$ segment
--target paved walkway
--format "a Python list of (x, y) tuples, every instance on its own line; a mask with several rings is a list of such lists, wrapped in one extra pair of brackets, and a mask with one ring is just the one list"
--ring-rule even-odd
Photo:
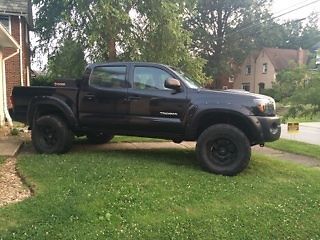
[(281, 133), (281, 138), (309, 143), (312, 144), (320, 145), (320, 122), (310, 122), (308, 123), (300, 123), (299, 126), (299, 131), (295, 133), (289, 133), (287, 129), (287, 124), (282, 124), (281, 127), (282, 132)]
[[(135, 150), (166, 149), (194, 149), (196, 142), (183, 142), (178, 144), (171, 142), (135, 142), (133, 143), (112, 143), (101, 145), (92, 145), (84, 143), (79, 143), (74, 145), (71, 151), (81, 151), (98, 150), (102, 151), (119, 150)], [(269, 156), (273, 156), (278, 159), (289, 161), (308, 166), (315, 167), (320, 167), (320, 160), (300, 155), (293, 154), (269, 148), (256, 146), (252, 148), (253, 152), (264, 154)], [(23, 143), (22, 139), (18, 137), (0, 137), (0, 156), (12, 157), (16, 155)], [(31, 150), (32, 153), (34, 149), (26, 149), (26, 151)]]
[(16, 155), (22, 145), (23, 141), (20, 137), (8, 136), (4, 137), (0, 137), (0, 156), (12, 157)]
[[(111, 143), (102, 145), (98, 145), (78, 144), (73, 147), (72, 151), (79, 151), (98, 150), (102, 151), (119, 150), (139, 150), (162, 149), (195, 149), (195, 142), (183, 142), (178, 144), (171, 142), (136, 142), (134, 143)], [(320, 160), (305, 156), (294, 154), (289, 153), (265, 147), (254, 146), (252, 149), (253, 152), (267, 155), (281, 160), (288, 161), (300, 164), (311, 167), (320, 167)]]

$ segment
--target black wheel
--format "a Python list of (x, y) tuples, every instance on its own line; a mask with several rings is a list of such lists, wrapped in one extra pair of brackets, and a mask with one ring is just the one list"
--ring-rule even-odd
[(91, 133), (87, 134), (87, 139), (89, 143), (94, 144), (103, 144), (108, 142), (115, 136), (105, 133), (102, 132), (98, 133)]
[(72, 146), (74, 136), (72, 132), (66, 124), (64, 120), (57, 116), (53, 115), (48, 115), (40, 117), (36, 120), (33, 126), (32, 131), (32, 141), (35, 148), (39, 153), (45, 153), (50, 154), (54, 153), (57, 154), (61, 154), (67, 152)]
[(247, 167), (250, 160), (251, 154), (251, 147), (249, 142), (247, 138), (243, 132), (237, 128), (231, 125), (225, 124), (218, 124), (210, 127), (205, 130), (199, 137), (197, 142), (196, 149), (197, 157), (203, 167), (208, 171), (213, 173), (225, 175), (230, 176), (236, 175)]

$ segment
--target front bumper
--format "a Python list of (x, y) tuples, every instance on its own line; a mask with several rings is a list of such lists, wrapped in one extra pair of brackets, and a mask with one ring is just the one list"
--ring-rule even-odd
[(257, 117), (257, 118), (260, 123), (263, 135), (263, 142), (270, 142), (275, 141), (279, 139), (281, 134), (281, 127), (280, 118), (278, 117), (259, 117), (261, 116)]

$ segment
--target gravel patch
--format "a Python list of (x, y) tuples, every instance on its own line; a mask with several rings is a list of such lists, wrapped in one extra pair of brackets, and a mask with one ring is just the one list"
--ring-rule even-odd
[(17, 173), (16, 168), (16, 158), (9, 158), (1, 165), (0, 166), (0, 207), (4, 206), (11, 203), (19, 202), (31, 196), (31, 191), (25, 186), (24, 185)]

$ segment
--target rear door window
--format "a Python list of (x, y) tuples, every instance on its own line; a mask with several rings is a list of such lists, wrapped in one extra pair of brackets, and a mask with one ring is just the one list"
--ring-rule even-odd
[(92, 73), (91, 73), (89, 82), (91, 86), (99, 87), (104, 88), (126, 88), (127, 86), (126, 78), (127, 68), (126, 66), (98, 66), (100, 67), (95, 67)]

